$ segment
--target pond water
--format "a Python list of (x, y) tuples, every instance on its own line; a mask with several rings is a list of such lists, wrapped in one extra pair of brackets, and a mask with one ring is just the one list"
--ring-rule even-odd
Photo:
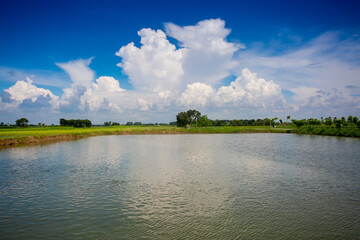
[(282, 134), (208, 134), (204, 135), (160, 135), (104, 136), (40, 146), (7, 149), (0, 151), (0, 239), (360, 239), (360, 139)]

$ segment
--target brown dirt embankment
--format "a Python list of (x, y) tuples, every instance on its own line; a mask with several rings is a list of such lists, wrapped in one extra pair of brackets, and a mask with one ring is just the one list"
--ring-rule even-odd
[(36, 137), (32, 136), (16, 138), (4, 139), (0, 139), (0, 149), (3, 148), (16, 146), (29, 145), (34, 145), (50, 143), (65, 141), (69, 141), (78, 139), (88, 137), (88, 135), (56, 135), (52, 136), (42, 136)]
[(144, 134), (142, 135), (159, 134), (184, 134), (184, 132), (177, 131), (171, 130), (163, 130), (161, 131), (125, 131), (103, 132), (94, 132), (90, 134), (68, 135), (59, 135), (39, 136), (33, 137), (35, 136), (22, 137), (14, 138), (0, 139), (0, 149), (11, 147), (30, 145), (39, 145), (52, 143), (66, 141), (70, 141), (90, 137), (94, 136), (111, 135), (137, 135)]

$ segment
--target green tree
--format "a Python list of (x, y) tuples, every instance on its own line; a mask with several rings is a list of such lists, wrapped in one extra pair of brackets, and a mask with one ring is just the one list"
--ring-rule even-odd
[(337, 128), (340, 129), (342, 125), (342, 120), (340, 119), (335, 119), (334, 122)]
[(198, 122), (198, 126), (201, 127), (211, 126), (210, 125), (211, 123), (207, 116), (208, 115), (204, 115), (200, 117), (197, 122)]
[(185, 127), (191, 123), (191, 120), (187, 112), (181, 112), (176, 115), (177, 125), (179, 127)]
[(190, 120), (190, 125), (195, 126), (197, 126), (197, 123), (200, 117), (201, 117), (201, 113), (199, 111), (195, 110), (189, 110), (188, 109), (187, 114)]
[(357, 124), (358, 120), (358, 117), (354, 116), (356, 117), (353, 117), (353, 123), (356, 124)]
[(331, 126), (333, 122), (331, 117), (329, 117), (325, 119), (325, 124), (329, 126)]
[(24, 118), (21, 118), (16, 120), (16, 125), (22, 127), (27, 126), (28, 121), (29, 123), (28, 119)]
[(292, 119), (291, 121), (298, 127), (304, 126), (306, 123), (306, 121), (304, 120), (298, 120)]

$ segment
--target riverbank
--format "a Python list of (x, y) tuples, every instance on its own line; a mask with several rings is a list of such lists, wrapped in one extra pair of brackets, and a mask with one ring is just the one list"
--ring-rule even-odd
[(113, 126), (109, 127), (98, 127), (84, 128), (62, 127), (40, 127), (18, 128), (4, 128), (0, 129), (0, 148), (3, 148), (26, 145), (35, 145), (74, 140), (95, 136), (112, 135), (125, 135), (148, 134), (204, 134), (227, 133), (289, 133), (294, 131), (294, 128), (284, 127), (277, 128), (266, 126), (236, 126), (214, 127), (190, 128), (182, 128), (171, 126)]

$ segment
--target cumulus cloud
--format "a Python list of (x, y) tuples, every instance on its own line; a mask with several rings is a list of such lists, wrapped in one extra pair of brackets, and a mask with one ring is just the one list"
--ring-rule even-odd
[(291, 48), (284, 47), (284, 51), (275, 51), (271, 49), (257, 48), (247, 49), (241, 52), (236, 58), (242, 65), (256, 71), (261, 71), (266, 78), (274, 79), (285, 89), (298, 88), (299, 84), (312, 88), (322, 89), (329, 91), (333, 88), (341, 88), (350, 85), (359, 87), (360, 65), (358, 56), (360, 55), (360, 38), (356, 37), (344, 37), (338, 32), (327, 32), (307, 42), (301, 43)]
[(129, 44), (120, 48), (116, 55), (122, 57), (122, 62), (118, 64), (129, 77), (131, 83), (135, 89), (142, 90), (153, 90), (157, 91), (172, 90), (178, 89), (180, 84), (181, 84), (180, 79), (183, 74), (182, 63), (182, 53), (180, 50), (176, 50), (176, 47), (168, 41), (164, 32), (160, 30), (155, 31), (147, 28), (139, 31), (138, 34), (141, 38), (142, 47), (138, 48), (132, 43)]
[(274, 107), (275, 104), (281, 104), (281, 107), (285, 101), (282, 94), (280, 85), (277, 84), (272, 81), (267, 81), (263, 78), (259, 78), (256, 73), (252, 73), (249, 69), (246, 68), (242, 70), (242, 75), (234, 80), (229, 86), (224, 86), (220, 88), (217, 94), (218, 102), (220, 99), (220, 103), (237, 103), (244, 104), (250, 106), (260, 106), (264, 108), (269, 107)]
[(121, 107), (116, 103), (118, 98), (119, 94), (123, 93), (125, 90), (120, 88), (120, 85), (118, 81), (112, 77), (107, 76), (103, 76), (97, 79), (96, 78), (96, 83), (92, 83), (92, 86), (87, 89), (80, 99), (82, 109), (86, 107), (91, 111), (102, 109), (100, 110), (104, 110), (109, 109), (121, 112)]
[(228, 107), (241, 106), (269, 108), (273, 108), (284, 107), (285, 101), (282, 94), (280, 86), (272, 81), (267, 81), (263, 78), (259, 78), (256, 73), (252, 73), (249, 69), (246, 68), (242, 70), (242, 75), (231, 82), (229, 86), (223, 86), (216, 90), (211, 86), (203, 83), (197, 83), (189, 84), (179, 99), (179, 104), (190, 107), (203, 107), (211, 105), (221, 107)]
[(226, 38), (230, 33), (230, 29), (225, 28), (225, 21), (218, 19), (211, 19), (198, 22), (197, 25), (181, 27), (172, 23), (168, 23), (165, 25), (166, 33), (171, 37), (176, 39), (182, 48), (183, 57), (182, 61), (183, 71), (184, 69), (183, 83), (187, 84), (195, 82), (202, 82), (213, 86), (228, 76), (233, 68), (237, 66), (237, 62), (233, 60), (233, 56), (236, 51), (244, 47), (242, 44), (235, 44), (227, 41)]
[(76, 109), (80, 104), (80, 97), (85, 93), (88, 88), (90, 88), (94, 80), (95, 74), (93, 70), (89, 66), (93, 58), (87, 59), (80, 59), (63, 63), (57, 63), (55, 64), (65, 71), (70, 77), (72, 83), (70, 88), (64, 88), (60, 103), (60, 107), (64, 110), (68, 110), (72, 111)]
[(186, 89), (182, 94), (179, 100), (179, 104), (182, 105), (189, 107), (202, 108), (206, 106), (211, 103), (215, 93), (215, 91), (211, 86), (204, 83), (196, 82), (195, 83), (187, 85)]
[[(36, 87), (31, 80), (19, 81), (0, 95), (0, 109), (29, 108), (39, 107), (56, 109), (58, 105), (61, 112), (83, 113), (105, 111), (124, 116), (136, 116), (139, 120), (150, 113), (169, 112), (173, 113), (184, 108), (199, 108), (203, 111), (223, 111), (239, 109), (256, 112), (254, 116), (282, 111), (290, 112), (294, 110), (333, 109), (359, 112), (360, 106), (359, 63), (360, 45), (359, 38), (341, 39), (336, 32), (326, 33), (304, 44), (297, 40), (297, 47), (281, 51), (259, 48), (247, 48), (242, 44), (237, 44), (226, 40), (232, 30), (225, 27), (225, 21), (218, 19), (209, 19), (190, 26), (181, 26), (171, 23), (165, 23), (165, 30), (141, 29), (138, 33), (141, 39), (139, 47), (133, 42), (121, 47), (115, 54), (122, 59), (118, 65), (128, 77), (133, 89), (127, 90), (120, 87), (119, 81), (110, 76), (99, 76), (95, 79), (95, 73), (90, 67), (93, 58), (75, 60), (64, 63), (57, 63), (58, 67), (65, 71), (71, 79), (71, 84), (63, 88), (63, 93), (60, 99), (48, 90)], [(225, 85), (223, 80), (231, 75), (237, 78)], [(294, 95), (286, 97), (292, 104), (287, 103), (283, 93), (284, 89)], [(8, 71), (0, 70), (0, 77), (9, 75)], [(177, 43), (169, 42), (170, 37)]]
[(36, 106), (40, 108), (49, 107), (55, 110), (58, 105), (58, 97), (54, 95), (51, 91), (43, 88), (39, 88), (33, 85), (33, 80), (28, 77), (25, 81), (17, 81), (13, 86), (9, 88), (4, 90), (4, 91), (1, 95), (1, 108), (2, 110), (6, 109), (10, 110), (14, 109), (20, 105), (20, 104)]
[(295, 95), (292, 97), (296, 103), (298, 109), (310, 108), (311, 109), (317, 108), (332, 109), (338, 109), (339, 112), (346, 110), (350, 112), (360, 108), (360, 97), (356, 95), (352, 95), (352, 90), (355, 88), (349, 88), (347, 87), (336, 89), (335, 88), (328, 91), (324, 91), (319, 89), (313, 88), (309, 88), (301, 86), (301, 87), (290, 89)]

